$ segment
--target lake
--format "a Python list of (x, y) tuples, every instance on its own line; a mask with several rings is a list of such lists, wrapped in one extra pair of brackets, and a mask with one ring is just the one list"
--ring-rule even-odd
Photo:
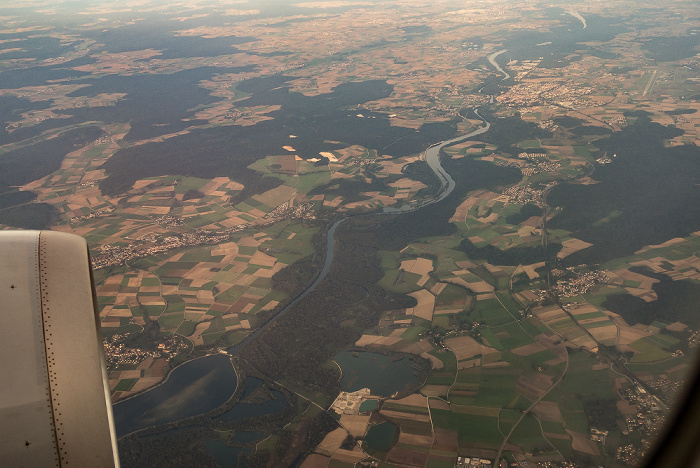
[(139, 395), (115, 404), (113, 408), (116, 431), (118, 437), (149, 427), (172, 422), (212, 411), (225, 403), (235, 391), (237, 383), (237, 376), (229, 357), (224, 355), (213, 355), (190, 361), (174, 369), (163, 383)]
[(235, 405), (229, 410), (220, 416), (216, 418), (228, 421), (236, 421), (251, 418), (257, 418), (268, 415), (280, 413), (284, 410), (289, 407), (289, 405), (284, 394), (278, 390), (274, 389), (270, 389), (271, 398), (265, 401), (256, 404), (244, 402), (249, 396), (265, 382), (256, 378), (248, 378), (247, 387), (241, 398), (241, 401)]
[(372, 426), (368, 431), (366, 435), (365, 440), (369, 448), (376, 451), (386, 451), (391, 445), (394, 439), (396, 432), (396, 426), (388, 421), (380, 424)]
[(228, 468), (243, 467), (247, 466), (248, 459), (255, 449), (251, 444), (260, 440), (265, 437), (265, 434), (260, 432), (249, 432), (243, 431), (235, 433), (231, 441), (233, 443), (242, 445), (240, 446), (230, 446), (221, 440), (217, 439), (205, 439), (205, 443), (207, 451), (216, 461), (222, 468)]
[(373, 395), (388, 397), (409, 387), (414, 388), (419, 384), (414, 366), (418, 366), (416, 361), (407, 357), (397, 360), (391, 356), (373, 352), (364, 352), (342, 351), (334, 356), (334, 359), (342, 369), (343, 373), (341, 384), (343, 391), (352, 392), (368, 387)]

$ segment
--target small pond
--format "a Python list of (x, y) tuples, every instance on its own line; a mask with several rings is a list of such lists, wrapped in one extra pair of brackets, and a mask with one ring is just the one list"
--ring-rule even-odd
[(264, 416), (283, 412), (289, 405), (284, 394), (278, 390), (274, 389), (269, 389), (269, 395), (272, 397), (258, 403), (246, 402), (252, 395), (257, 390), (265, 383), (261, 380), (256, 378), (248, 378), (247, 385), (240, 402), (236, 404), (229, 410), (217, 418), (229, 421), (236, 421), (249, 418), (258, 418)]
[(365, 438), (368, 447), (375, 451), (385, 451), (389, 449), (396, 435), (396, 426), (388, 421), (380, 424), (372, 426), (368, 431)]

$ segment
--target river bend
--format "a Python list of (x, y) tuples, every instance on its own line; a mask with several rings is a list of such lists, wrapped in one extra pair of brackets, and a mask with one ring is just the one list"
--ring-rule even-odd
[[(210, 412), (224, 404), (236, 390), (237, 376), (229, 359), (219, 353), (187, 362), (173, 369), (165, 381), (143, 393), (117, 403), (113, 407), (117, 435), (120, 437), (139, 430)], [(425, 161), (440, 181), (441, 187), (433, 197), (396, 208), (392, 207), (385, 207), (380, 214), (397, 215), (411, 212), (442, 201), (455, 189), (455, 181), (440, 163), (440, 152), (445, 147), (484, 133), (489, 130), (490, 124), (475, 110), (476, 115), (484, 121), (485, 125), (467, 134), (450, 139), (431, 146), (425, 151)], [(309, 294), (328, 274), (334, 258), (334, 237), (337, 229), (349, 216), (335, 222), (328, 231), (325, 262), (319, 274), (313, 283), (258, 329), (246, 337), (243, 341), (227, 350), (226, 354), (234, 355), (256, 336)]]

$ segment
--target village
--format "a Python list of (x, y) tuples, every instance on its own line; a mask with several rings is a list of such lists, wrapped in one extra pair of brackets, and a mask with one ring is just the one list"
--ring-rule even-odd
[[(165, 237), (149, 235), (134, 243), (123, 245), (101, 245), (99, 254), (93, 255), (92, 260), (93, 268), (100, 268), (121, 265), (129, 261), (154, 255), (172, 250), (177, 248), (219, 244), (229, 239), (230, 234), (254, 227), (259, 229), (273, 224), (285, 218), (293, 218), (314, 219), (315, 216), (311, 204), (307, 203), (292, 207), (286, 202), (254, 223), (245, 223), (214, 232), (201, 229), (197, 229), (193, 232), (174, 233)], [(165, 215), (153, 219), (159, 224), (169, 227), (174, 227), (182, 225), (181, 218), (169, 215)]]
[(104, 338), (103, 341), (105, 356), (108, 371), (112, 371), (124, 366), (128, 367), (138, 365), (148, 358), (153, 358), (155, 359), (163, 357), (168, 362), (177, 355), (185, 351), (189, 348), (185, 340), (179, 335), (173, 334), (165, 338), (157, 345), (156, 350), (148, 350), (137, 348), (128, 347), (124, 343), (128, 335), (115, 334), (108, 338)]

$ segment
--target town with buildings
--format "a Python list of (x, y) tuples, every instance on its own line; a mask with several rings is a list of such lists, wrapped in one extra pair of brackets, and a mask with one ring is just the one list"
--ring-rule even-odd
[(572, 297), (584, 294), (597, 284), (605, 284), (610, 282), (610, 278), (602, 271), (593, 270), (579, 271), (574, 267), (570, 267), (565, 270), (557, 269), (552, 269), (552, 275), (556, 278), (565, 278), (558, 279), (551, 289), (553, 293), (561, 297)]
[(167, 361), (169, 361), (179, 354), (187, 351), (189, 347), (185, 339), (176, 334), (165, 337), (159, 342), (154, 350), (149, 350), (129, 347), (124, 343), (128, 336), (120, 334), (115, 334), (103, 340), (106, 361), (108, 371), (111, 371), (126, 367), (127, 368), (138, 365), (148, 358), (163, 358)]

